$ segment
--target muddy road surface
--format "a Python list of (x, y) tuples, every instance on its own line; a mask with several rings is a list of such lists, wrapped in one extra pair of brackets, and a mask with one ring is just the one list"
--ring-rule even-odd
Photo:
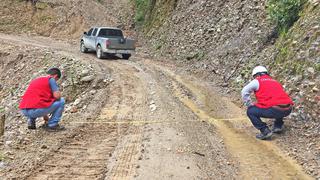
[[(1, 179), (110, 179), (233, 179), (313, 179), (304, 173), (300, 166), (277, 147), (273, 141), (259, 141), (254, 138), (255, 131), (244, 114), (244, 110), (232, 103), (227, 97), (223, 97), (213, 83), (202, 81), (166, 62), (156, 61), (142, 54), (138, 53), (129, 60), (113, 59), (97, 60), (94, 53), (80, 54), (77, 46), (44, 38), (37, 38), (10, 36), (1, 34), (0, 39), (14, 43), (49, 49), (58, 53), (79, 58), (109, 70), (113, 81), (108, 87), (107, 99), (101, 107), (95, 107), (102, 110), (93, 117), (83, 121), (67, 119), (63, 119), (67, 127), (68, 135), (64, 132), (56, 132), (54, 137), (60, 141), (55, 148), (50, 149), (37, 163), (30, 166), (18, 166), (19, 160), (15, 166), (24, 168), (23, 170), (15, 169), (1, 171)], [(47, 140), (52, 141), (52, 137)]]

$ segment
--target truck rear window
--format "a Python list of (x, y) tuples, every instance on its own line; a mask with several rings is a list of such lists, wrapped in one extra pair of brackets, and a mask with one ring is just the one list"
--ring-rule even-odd
[(107, 37), (112, 36), (119, 37), (123, 37), (122, 31), (121, 30), (113, 29), (100, 29), (99, 34), (98, 36), (101, 37)]

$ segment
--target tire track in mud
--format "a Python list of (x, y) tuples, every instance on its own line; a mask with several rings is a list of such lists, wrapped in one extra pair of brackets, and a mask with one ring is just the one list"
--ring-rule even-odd
[[(117, 65), (113, 65), (113, 62), (102, 62), (102, 65), (111, 66), (114, 72), (115, 83), (111, 84), (109, 97), (105, 105), (97, 119), (93, 121), (83, 122), (85, 128), (81, 129), (79, 135), (69, 139), (57, 151), (52, 153), (48, 160), (39, 166), (36, 171), (32, 172), (27, 179), (117, 179), (131, 179), (134, 175), (135, 162), (138, 158), (138, 155), (142, 140), (142, 126), (128, 126), (128, 124), (105, 124), (104, 121), (114, 122), (126, 120), (127, 121), (139, 119), (139, 116), (142, 111), (139, 108), (144, 97), (135, 95), (140, 91), (136, 76), (132, 76), (136, 70), (131, 67), (123, 66), (119, 70)], [(120, 71), (131, 71), (128, 73), (123, 73)]]
[[(172, 84), (171, 89), (175, 97), (179, 99), (182, 103), (196, 114), (200, 119), (214, 125), (218, 130), (223, 139), (228, 150), (239, 162), (240, 170), (240, 179), (250, 179), (254, 177), (261, 179), (276, 179), (281, 177), (281, 179), (313, 179), (307, 175), (297, 163), (289, 157), (283, 154), (279, 148), (271, 142), (265, 141), (259, 141), (247, 134), (244, 129), (238, 129), (239, 124), (248, 124), (246, 118), (238, 118), (242, 116), (234, 111), (230, 110), (230, 114), (225, 115), (225, 120), (220, 120), (209, 113), (205, 110), (211, 109), (208, 106), (207, 98), (214, 98), (217, 102), (214, 104), (225, 103), (221, 99), (219, 100), (216, 95), (208, 92), (202, 87), (198, 86), (192, 82), (185, 79), (175, 74), (169, 70), (159, 65), (148, 65), (163, 73)], [(234, 117), (235, 121), (229, 121), (231, 115)]]
[[(158, 107), (157, 111), (149, 116), (150, 124), (146, 120), (145, 128), (153, 130), (148, 132), (144, 132), (144, 138), (142, 150), (146, 152), (141, 158), (137, 172), (136, 179), (210, 179), (215, 176), (218, 179), (223, 177), (227, 179), (235, 176), (236, 167), (227, 163), (233, 160), (229, 158), (228, 153), (225, 153), (223, 145), (218, 144), (222, 139), (217, 137), (217, 133), (211, 131), (208, 125), (200, 121), (194, 113), (187, 108), (175, 97), (170, 89), (171, 80), (165, 78), (163, 73), (155, 68), (150, 67), (140, 63), (140, 59), (133, 59), (135, 60), (127, 63), (141, 71), (140, 77), (143, 82), (148, 82), (149, 93), (149, 97), (155, 101)], [(198, 157), (197, 152), (201, 152), (204, 158)], [(156, 124), (151, 122), (157, 122)]]
[(73, 138), (68, 139), (64, 145), (54, 152), (52, 154), (37, 170), (31, 173), (27, 179), (33, 180), (36, 179), (42, 180), (43, 179), (101, 179), (105, 173), (106, 169), (106, 162), (113, 150), (117, 142), (117, 138), (116, 127), (113, 125), (108, 125), (92, 124), (94, 125), (89, 125), (79, 131), (81, 132)]
[(133, 67), (122, 62), (118, 61), (117, 64), (109, 63), (105, 63), (106, 65), (111, 67), (114, 71), (114, 77), (118, 83), (118, 87), (114, 91), (121, 94), (122, 98), (118, 99), (118, 105), (110, 105), (115, 108), (110, 108), (102, 113), (101, 121), (115, 122), (118, 129), (118, 135), (121, 139), (116, 147), (112, 157), (108, 162), (108, 171), (105, 176), (105, 180), (114, 179), (130, 179), (134, 177), (135, 172), (136, 162), (140, 154), (139, 150), (141, 146), (142, 142), (143, 131), (143, 127), (139, 126), (130, 126), (127, 124), (116, 124), (117, 121), (129, 121), (143, 120), (142, 116), (146, 113), (145, 111), (146, 107), (142, 104), (146, 104), (147, 99), (143, 94), (145, 88), (138, 76), (136, 74), (140, 72)]
[(142, 131), (141, 126), (139, 127), (130, 127), (131, 130), (130, 135), (125, 136), (123, 141), (118, 144), (118, 146), (114, 154), (113, 155), (115, 158), (113, 162), (108, 166), (110, 166), (110, 170), (107, 174), (105, 179), (107, 180), (112, 179), (130, 179), (134, 176), (135, 170), (135, 163), (138, 159), (139, 151), (141, 145), (142, 139)]

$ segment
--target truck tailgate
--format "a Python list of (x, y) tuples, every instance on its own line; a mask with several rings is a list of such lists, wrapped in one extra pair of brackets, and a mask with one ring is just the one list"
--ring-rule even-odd
[(130, 39), (121, 39), (113, 38), (109, 38), (110, 43), (109, 48), (110, 49), (127, 50), (134, 50), (135, 48), (135, 41)]

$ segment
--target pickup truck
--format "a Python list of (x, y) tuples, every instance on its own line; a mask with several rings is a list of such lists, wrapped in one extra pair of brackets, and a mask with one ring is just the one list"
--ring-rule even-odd
[(123, 34), (122, 30), (118, 28), (108, 27), (92, 27), (88, 32), (84, 32), (84, 33), (80, 41), (80, 50), (82, 53), (86, 53), (90, 50), (95, 51), (96, 53), (97, 58), (101, 59), (109, 55), (109, 56), (113, 56), (117, 54), (121, 54), (123, 59), (129, 60), (130, 56), (135, 52), (135, 40), (129, 39), (124, 37)]

